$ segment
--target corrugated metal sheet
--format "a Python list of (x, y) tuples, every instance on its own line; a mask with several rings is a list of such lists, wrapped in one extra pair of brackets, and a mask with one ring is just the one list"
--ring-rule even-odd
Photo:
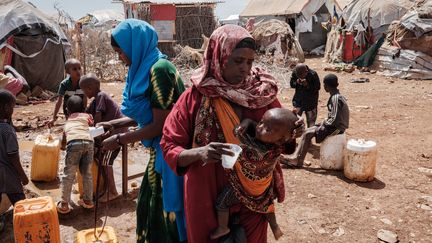
[(148, 1), (138, 0), (125, 0), (124, 3), (148, 3), (167, 4), (173, 4), (171, 3), (178, 4), (196, 4), (200, 3), (201, 4), (212, 4), (221, 3), (225, 1), (211, 0), (207, 0), (203, 1), (197, 0), (152, 0)]

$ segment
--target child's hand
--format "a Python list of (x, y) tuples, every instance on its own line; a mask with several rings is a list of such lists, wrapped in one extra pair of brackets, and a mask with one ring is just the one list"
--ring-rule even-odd
[(293, 135), (293, 139), (297, 139), (295, 138), (301, 137), (304, 132), (305, 128), (304, 118), (303, 118), (299, 116), (296, 117), (300, 118), (295, 122), (296, 128), (294, 130)]
[(248, 119), (244, 119), (239, 125), (235, 127), (234, 132), (235, 136), (239, 136), (244, 134), (250, 126), (254, 124), (254, 122), (252, 120)]
[(100, 126), (104, 127), (104, 130), (107, 131), (112, 131), (114, 130), (114, 126), (109, 122), (100, 122), (96, 124), (95, 127), (102, 127)]

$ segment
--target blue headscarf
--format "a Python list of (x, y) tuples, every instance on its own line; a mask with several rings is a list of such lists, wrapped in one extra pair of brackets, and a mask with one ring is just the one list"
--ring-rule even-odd
[[(161, 58), (166, 58), (166, 56), (160, 52), (157, 47), (158, 41), (158, 37), (156, 32), (153, 27), (144, 21), (135, 19), (126, 19), (119, 24), (112, 32), (112, 36), (121, 49), (131, 62), (129, 69), (123, 94), (123, 101), (121, 106), (121, 110), (123, 114), (135, 120), (141, 128), (152, 122), (152, 111), (149, 98), (145, 96), (147, 90), (149, 86), (151, 67)], [(151, 146), (152, 141), (142, 141), (145, 146)]]

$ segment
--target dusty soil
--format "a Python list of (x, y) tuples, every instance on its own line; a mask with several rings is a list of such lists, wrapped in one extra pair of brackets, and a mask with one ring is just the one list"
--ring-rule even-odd
[[(400, 242), (432, 242), (432, 201), (426, 201), (421, 197), (432, 196), (432, 176), (419, 171), (420, 167), (432, 168), (432, 128), (431, 124), (432, 82), (428, 81), (403, 80), (383, 77), (376, 74), (362, 73), (356, 71), (352, 73), (339, 73), (341, 93), (347, 97), (351, 112), (350, 127), (347, 131), (348, 138), (362, 138), (378, 141), (378, 156), (376, 177), (374, 181), (367, 183), (352, 182), (344, 177), (343, 172), (326, 171), (319, 168), (319, 154), (316, 148), (306, 158), (313, 164), (303, 169), (284, 169), (287, 196), (285, 202), (276, 206), (278, 220), (285, 235), (278, 242), (378, 242), (377, 233), (380, 229), (389, 230), (397, 234)], [(135, 242), (135, 209), (136, 201), (122, 198), (109, 204), (107, 225), (114, 226), (119, 242)], [(60, 218), (62, 242), (73, 242), (77, 231), (93, 227), (93, 212), (77, 208), (70, 216)], [(48, 119), (55, 103), (49, 102), (34, 106), (18, 107), (13, 118), (24, 118), (30, 115)], [(290, 107), (293, 90), (288, 88), (289, 72), (276, 72), (283, 88), (279, 98), (286, 107)], [(102, 84), (102, 89), (113, 94), (116, 100), (120, 101), (123, 83)], [(139, 147), (134, 150), (130, 164), (143, 171), (147, 160), (139, 157), (143, 150)], [(305, 62), (318, 72), (321, 78), (327, 73), (323, 71), (326, 64), (319, 58), (310, 58)], [(319, 112), (319, 121), (327, 115), (326, 104), (329, 95), (322, 89), (320, 93)], [(44, 130), (41, 129), (18, 133), (21, 140), (30, 140)], [(12, 227), (9, 223), (6, 230), (0, 237), (2, 242), (12, 242)], [(350, 79), (364, 77), (371, 79), (369, 83), (351, 83)], [(22, 151), (23, 165), (28, 166), (30, 159), (29, 152)], [(115, 180), (119, 180), (119, 167), (117, 163)], [(101, 225), (103, 218), (100, 213), (97, 225)], [(269, 231), (269, 242), (275, 242)], [(188, 76), (191, 72), (184, 70), (183, 75)]]

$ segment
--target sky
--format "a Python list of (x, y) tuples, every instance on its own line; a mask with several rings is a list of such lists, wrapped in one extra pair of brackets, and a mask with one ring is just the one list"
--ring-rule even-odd
[[(123, 6), (119, 3), (114, 3), (110, 0), (30, 0), (30, 2), (43, 11), (48, 14), (52, 14), (57, 13), (53, 6), (56, 2), (60, 8), (68, 13), (72, 17), (75, 19), (80, 19), (78, 18), (85, 16), (89, 12), (96, 10), (107, 9), (115, 9), (123, 11)], [(218, 4), (215, 13), (218, 18), (223, 19), (233, 14), (239, 14), (244, 8), (249, 0), (223, 0), (226, 2)]]

